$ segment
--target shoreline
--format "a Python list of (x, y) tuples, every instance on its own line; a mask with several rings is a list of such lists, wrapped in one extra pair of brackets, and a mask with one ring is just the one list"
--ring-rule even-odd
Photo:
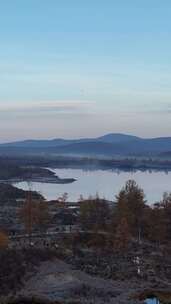
[(72, 178), (64, 178), (64, 179), (57, 177), (50, 177), (52, 178), (46, 177), (39, 177), (35, 178), (31, 178), (29, 179), (23, 178), (19, 178), (0, 180), (0, 183), (4, 183), (15, 184), (23, 182), (28, 182), (35, 183), (33, 182), (41, 183), (58, 184), (68, 184), (72, 183), (76, 181), (76, 179)]

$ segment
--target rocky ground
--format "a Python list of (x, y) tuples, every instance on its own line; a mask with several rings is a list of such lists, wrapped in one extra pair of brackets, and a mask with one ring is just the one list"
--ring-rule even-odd
[[(72, 247), (68, 239), (66, 243), (62, 237), (62, 243), (64, 247), (55, 247), (51, 248), (50, 244), (45, 248), (37, 248), (9, 249), (2, 255), (1, 253), (0, 294), (4, 296), (5, 302), (12, 304), (11, 300), (16, 299), (17, 303), (25, 304), (27, 300), (20, 299), (29, 299), (31, 304), (38, 304), (38, 302), (33, 302), (33, 298), (38, 300), (40, 303), (67, 304), (91, 304), (95, 303), (100, 304), (134, 304), (143, 303), (144, 299), (148, 295), (156, 295), (162, 292), (168, 293), (171, 300), (171, 255), (169, 246), (158, 248), (147, 243), (140, 245), (133, 242), (126, 252), (121, 254), (116, 252), (92, 248), (80, 248)], [(5, 294), (5, 289), (8, 285), (8, 288)], [(6, 281), (3, 273), (7, 276)], [(4, 302), (0, 298), (0, 303)]]
[[(36, 275), (35, 273), (27, 282), (26, 280), (24, 288), (19, 292), (19, 297), (36, 297), (53, 301), (78, 301), (81, 303), (121, 303), (128, 303), (129, 299), (133, 296), (138, 287), (136, 282), (115, 282), (111, 280), (107, 280), (89, 275), (82, 271), (72, 269), (72, 267), (64, 262), (59, 260), (55, 260), (50, 262), (45, 262), (40, 265)], [(132, 299), (130, 303), (133, 303)]]
[(37, 298), (44, 302), (63, 303), (73, 303), (91, 304), (95, 303), (102, 304), (134, 304), (143, 303), (143, 301), (138, 300), (138, 294), (143, 293), (146, 289), (152, 290), (164, 287), (164, 285), (159, 282), (147, 282), (141, 279), (119, 280), (104, 279), (96, 276), (93, 276), (82, 271), (74, 269), (72, 266), (58, 259), (51, 260), (53, 261), (42, 262), (34, 273), (27, 275), (23, 288), (17, 293), (16, 298)]

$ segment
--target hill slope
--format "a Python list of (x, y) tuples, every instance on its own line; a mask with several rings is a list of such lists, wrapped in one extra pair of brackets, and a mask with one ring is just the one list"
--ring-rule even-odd
[(171, 137), (145, 139), (138, 137), (130, 135), (122, 134), (118, 134), (112, 133), (97, 138), (69, 139), (36, 140), (29, 140), (10, 143), (0, 145), (0, 155), (36, 154), (37, 155), (43, 154), (64, 155), (89, 156), (101, 156), (112, 157), (118, 155), (124, 156), (135, 155), (144, 155), (155, 156), (168, 151), (171, 151)]

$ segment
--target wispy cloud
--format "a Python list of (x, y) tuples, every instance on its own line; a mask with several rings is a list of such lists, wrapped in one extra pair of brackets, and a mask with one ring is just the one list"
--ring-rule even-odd
[(95, 106), (95, 103), (90, 101), (74, 101), (72, 100), (64, 101), (60, 100), (62, 101), (55, 101), (33, 102), (16, 104), (18, 103), (12, 104), (13, 103), (6, 105), (0, 105), (0, 109), (1, 113), (5, 113), (8, 114), (12, 113), (23, 114), (21, 113), (30, 114), (38, 114), (45, 113), (43, 114), (54, 113), (75, 113), (88, 112), (92, 111)]

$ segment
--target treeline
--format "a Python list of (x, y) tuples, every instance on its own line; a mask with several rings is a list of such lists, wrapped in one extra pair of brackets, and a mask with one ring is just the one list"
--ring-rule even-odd
[(171, 170), (171, 160), (164, 159), (160, 158), (138, 158), (140, 157), (121, 158), (117, 159), (117, 158), (108, 159), (96, 158), (81, 157), (59, 156), (36, 156), (28, 157), (30, 156), (21, 157), (23, 156), (14, 157), (0, 157), (0, 164), (5, 162), (12, 165), (25, 166), (47, 167), (62, 168), (73, 168), (94, 169), (101, 169), (105, 170), (110, 169), (116, 169), (126, 171), (132, 171), (139, 170), (143, 171), (148, 170), (163, 170), (167, 171)]
[(98, 197), (94, 199), (90, 197), (87, 201), (83, 200), (80, 203), (80, 222), (81, 228), (85, 231), (104, 232), (112, 236), (112, 245), (118, 248), (125, 248), (129, 243), (133, 239), (139, 242), (141, 242), (145, 240), (158, 245), (171, 242), (171, 193), (164, 193), (163, 198), (161, 201), (151, 206), (147, 205), (144, 192), (133, 180), (128, 180), (116, 197), (113, 205), (109, 205), (106, 201), (101, 199)]

